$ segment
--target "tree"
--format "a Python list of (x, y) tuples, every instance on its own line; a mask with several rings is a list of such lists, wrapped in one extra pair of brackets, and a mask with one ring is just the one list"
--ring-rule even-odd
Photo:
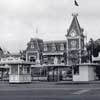
[(86, 50), (83, 50), (81, 56), (81, 62), (83, 63), (87, 63), (89, 59), (88, 56), (88, 54)]
[(94, 57), (98, 57), (100, 50), (100, 39), (99, 39), (95, 41), (95, 43), (93, 51), (93, 55)]
[(93, 61), (92, 60), (92, 56), (97, 57), (99, 56), (100, 48), (100, 39), (98, 39), (95, 41), (93, 41), (92, 37), (89, 42), (88, 42), (86, 46), (88, 54), (89, 60)]
[(0, 60), (4, 54), (3, 50), (0, 46)]
[(87, 50), (88, 54), (88, 58), (91, 63), (92, 61), (92, 57), (94, 49), (95, 43), (93, 39), (91, 38), (87, 44), (86, 45)]

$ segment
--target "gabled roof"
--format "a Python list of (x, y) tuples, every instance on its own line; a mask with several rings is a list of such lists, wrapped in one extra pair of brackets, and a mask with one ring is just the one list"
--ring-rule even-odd
[(83, 29), (81, 28), (77, 18), (78, 14), (72, 14), (73, 18), (73, 19), (70, 26), (68, 30), (67, 37), (71, 31), (74, 30), (76, 31), (78, 35), (83, 35), (82, 31), (83, 33)]

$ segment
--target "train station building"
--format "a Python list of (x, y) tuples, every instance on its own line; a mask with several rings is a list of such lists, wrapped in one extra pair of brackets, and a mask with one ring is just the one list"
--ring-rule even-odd
[[(73, 13), (72, 16), (72, 21), (65, 35), (66, 39), (66, 40), (43, 41), (42, 39), (38, 38), (31, 38), (29, 42), (27, 43), (27, 47), (24, 51), (17, 55), (13, 55), (9, 54), (9, 55), (2, 58), (1, 57), (1, 61), (0, 65), (2, 65), (2, 61), (5, 67), (3, 69), (3, 66), (0, 70), (2, 73), (2, 77), (3, 75), (3, 73), (7, 71), (7, 76), (9, 72), (9, 67), (8, 69), (7, 64), (8, 62), (10, 66), (14, 60), (14, 63), (16, 59), (17, 63), (20, 59), (21, 62), (25, 61), (26, 66), (27, 65), (26, 63), (27, 61), (30, 66), (31, 64), (31, 76), (33, 81), (36, 80), (55, 81), (92, 81), (97, 79), (97, 78), (96, 74), (99, 74), (100, 74), (99, 72), (97, 73), (96, 73), (96, 69), (97, 71), (99, 67), (99, 63), (90, 63), (90, 61), (88, 53), (85, 46), (85, 41), (84, 30), (80, 25), (78, 19), (78, 15), (77, 13)], [(95, 57), (94, 59), (96, 61), (97, 61)], [(4, 62), (7, 62), (6, 65)], [(18, 63), (16, 64), (19, 66)], [(23, 62), (22, 65), (20, 66), (23, 66)], [(19, 67), (17, 68), (21, 69)], [(26, 68), (25, 66), (24, 70)], [(24, 73), (23, 74), (25, 77)], [(100, 61), (99, 59), (98, 61)], [(20, 72), (19, 70), (18, 72)]]
[(100, 65), (96, 64), (90, 64), (90, 61), (89, 56), (86, 50), (85, 43), (84, 29), (80, 26), (78, 19), (78, 14), (76, 13), (74, 14), (72, 14), (73, 19), (68, 29), (66, 35), (65, 33), (66, 39), (67, 40), (53, 41), (43, 41), (42, 39), (36, 38), (31, 38), (29, 42), (27, 43), (27, 47), (25, 51), (25, 56), (26, 61), (34, 62), (34, 65), (32, 65), (32, 74), (33, 80), (36, 79), (35, 76), (46, 77), (48, 81), (57, 81), (64, 80), (81, 81), (88, 81), (95, 80), (96, 78), (96, 73), (93, 71)]

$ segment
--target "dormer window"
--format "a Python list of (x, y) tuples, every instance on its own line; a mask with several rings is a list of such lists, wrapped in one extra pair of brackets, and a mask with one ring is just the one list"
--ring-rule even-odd
[(31, 48), (34, 48), (34, 43), (32, 43), (31, 46)]

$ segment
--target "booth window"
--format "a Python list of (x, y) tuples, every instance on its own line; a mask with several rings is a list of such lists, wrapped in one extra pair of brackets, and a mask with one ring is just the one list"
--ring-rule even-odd
[(79, 66), (74, 66), (74, 75), (79, 75)]
[(24, 73), (22, 74), (27, 74), (27, 66), (24, 66)]
[(12, 67), (11, 65), (11, 74), (15, 74), (14, 75), (18, 74), (18, 69), (17, 65), (13, 65)]

